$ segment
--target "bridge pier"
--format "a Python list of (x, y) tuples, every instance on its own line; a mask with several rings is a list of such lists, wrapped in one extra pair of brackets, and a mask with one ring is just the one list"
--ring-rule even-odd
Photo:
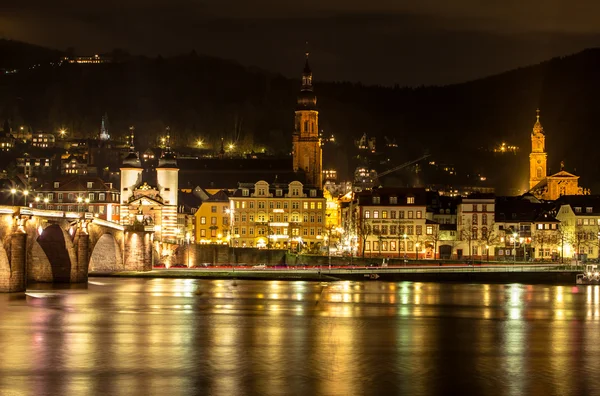
[(125, 270), (130, 271), (152, 271), (153, 241), (153, 232), (141, 231), (125, 231), (124, 255), (124, 259), (123, 261)]
[(88, 281), (89, 250), (89, 243), (90, 239), (89, 234), (80, 228), (77, 232), (76, 262), (71, 271), (71, 283), (83, 283)]
[(26, 264), (26, 255), (27, 257), (26, 246), (27, 234), (20, 232), (16, 232), (11, 235), (10, 239), (11, 243), (10, 252), (10, 257), (8, 263), (8, 268), (5, 266), (0, 266), (0, 292), (22, 292), (26, 290), (26, 281), (27, 277)]

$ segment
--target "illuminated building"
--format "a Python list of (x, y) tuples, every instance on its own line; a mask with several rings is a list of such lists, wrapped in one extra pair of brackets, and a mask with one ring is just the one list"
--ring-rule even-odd
[(230, 240), (231, 227), (230, 218), (230, 209), (229, 196), (225, 190), (220, 190), (203, 201), (195, 214), (195, 239), (197, 243), (204, 244), (227, 244)]
[(457, 207), (457, 238), (460, 242), (456, 247), (456, 257), (459, 259), (464, 257), (475, 258), (487, 258), (489, 250), (490, 257), (493, 257), (493, 250), (489, 248), (496, 242), (490, 240), (495, 229), (494, 225), (495, 221), (495, 198), (494, 194), (481, 194), (475, 193), (461, 199)]
[(292, 154), (293, 160), (293, 170), (296, 172), (303, 172), (307, 184), (322, 188), (322, 150), (319, 136), (318, 121), (318, 112), (316, 107), (317, 99), (313, 91), (312, 74), (308, 61), (308, 51), (302, 77), (301, 91), (297, 101), (297, 107), (295, 113), (295, 129), (292, 138), (293, 150)]
[(105, 56), (96, 54), (92, 56), (80, 56), (69, 58), (71, 57), (63, 57), (63, 61), (68, 63), (87, 64), (94, 64), (111, 63), (112, 61), (111, 59)]
[(355, 238), (358, 244), (357, 255), (382, 256), (430, 259), (435, 257), (436, 242), (433, 238), (438, 232), (438, 224), (427, 218), (427, 192), (421, 188), (381, 188), (356, 193), (352, 204), (355, 228), (352, 232), (356, 234)]
[(55, 210), (71, 212), (88, 212), (101, 219), (118, 222), (120, 212), (119, 203), (120, 199), (118, 190), (112, 187), (112, 183), (107, 183), (98, 177), (80, 176), (71, 176), (45, 183), (40, 187), (31, 192), (29, 201), (33, 207), (41, 209)]
[(53, 134), (45, 133), (37, 133), (32, 135), (32, 146), (37, 147), (43, 148), (54, 147), (55, 143), (55, 137)]
[(143, 171), (139, 156), (134, 147), (134, 130), (131, 126), (130, 145), (130, 150), (121, 167), (121, 225), (153, 226), (155, 231), (155, 237), (157, 241), (176, 243), (184, 237), (178, 227), (178, 170), (176, 158), (170, 147), (170, 136), (167, 136), (166, 148), (159, 161), (156, 171), (156, 187), (143, 180)]
[(26, 177), (46, 175), (52, 173), (52, 158), (30, 158), (27, 154), (23, 157), (17, 158), (17, 172), (26, 176)]
[(586, 190), (578, 186), (578, 181), (579, 177), (564, 170), (564, 162), (561, 162), (561, 171), (548, 177), (547, 172), (547, 154), (545, 151), (545, 136), (543, 128), (540, 122), (540, 113), (538, 108), (536, 119), (531, 136), (532, 144), (532, 151), (530, 155), (530, 163), (529, 170), (530, 178), (529, 182), (530, 188), (530, 192), (539, 199), (550, 200), (555, 200), (564, 195), (580, 195), (589, 194), (589, 190)]
[(303, 248), (316, 249), (323, 243), (326, 234), (325, 221), (326, 200), (323, 196), (323, 191), (313, 186), (306, 186), (297, 180), (289, 183), (268, 183), (264, 180), (256, 183), (241, 183), (230, 198), (230, 217), (232, 225), (231, 239), (233, 247), (288, 248), (294, 250)]
[(578, 254), (578, 259), (589, 258), (599, 258), (600, 236), (600, 195), (591, 195), (583, 196), (579, 196), (565, 196), (561, 197), (555, 202), (556, 206), (556, 217), (561, 223), (560, 227), (563, 231), (559, 233), (558, 248), (562, 253), (561, 257), (569, 259)]

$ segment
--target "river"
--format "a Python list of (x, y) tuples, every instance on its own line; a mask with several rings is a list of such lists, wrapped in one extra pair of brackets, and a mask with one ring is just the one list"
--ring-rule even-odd
[(168, 395), (427, 395), (431, 394), (508, 395), (600, 394), (600, 286), (564, 286), (365, 282), (241, 281), (225, 280), (92, 278), (86, 287), (63, 288), (50, 285), (31, 285), (27, 294), (0, 295), (0, 395)]

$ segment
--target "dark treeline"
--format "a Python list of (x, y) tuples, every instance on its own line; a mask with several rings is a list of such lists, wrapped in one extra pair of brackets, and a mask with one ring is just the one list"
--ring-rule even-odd
[[(527, 160), (530, 149), (530, 134), (535, 118), (535, 111), (539, 106), (547, 138), (550, 172), (558, 171), (560, 161), (564, 159), (567, 169), (582, 176), (581, 184), (599, 190), (594, 181), (599, 179), (600, 169), (593, 153), (600, 140), (596, 130), (597, 113), (600, 106), (599, 90), (600, 50), (592, 49), (581, 53), (479, 80), (450, 86), (409, 88), (364, 86), (356, 83), (319, 81), (319, 71), (314, 69), (321, 127), (326, 135), (334, 134), (338, 145), (350, 158), (353, 142), (365, 133), (376, 138), (381, 146), (385, 137), (397, 140), (399, 154), (392, 162), (396, 163), (417, 157), (427, 149), (436, 161), (455, 164), (458, 173), (485, 173), (498, 187), (517, 186), (528, 178)], [(151, 58), (127, 56), (120, 52), (119, 62), (96, 65), (64, 64), (60, 66), (47, 63), (32, 69), (21, 66), (18, 73), (0, 76), (0, 120), (8, 120), (12, 126), (26, 125), (33, 130), (55, 131), (63, 127), (79, 138), (98, 135), (102, 115), (108, 114), (112, 136), (117, 139), (125, 137), (129, 125), (135, 125), (140, 147), (151, 145), (170, 126), (175, 146), (192, 146), (199, 138), (217, 150), (221, 140), (234, 143), (243, 151), (264, 149), (273, 153), (286, 153), (290, 151), (295, 101), (300, 85), (299, 80), (240, 65), (234, 62), (202, 56), (195, 53), (169, 58)], [(503, 141), (521, 147), (518, 155), (500, 159), (488, 150)], [(40, 49), (44, 59), (55, 53)], [(299, 64), (299, 76), (303, 65)]]

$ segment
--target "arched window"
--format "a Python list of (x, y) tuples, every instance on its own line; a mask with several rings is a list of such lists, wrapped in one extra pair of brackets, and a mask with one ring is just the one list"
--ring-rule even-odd
[(482, 239), (486, 239), (487, 237), (487, 231), (488, 233), (487, 227), (482, 227)]
[(540, 167), (538, 167), (536, 171), (536, 177), (537, 179), (541, 179), (542, 177), (542, 168)]
[(473, 214), (472, 217), (472, 223), (473, 225), (477, 225), (478, 223), (478, 221), (477, 214)]
[(472, 239), (475, 240), (476, 240), (478, 235), (478, 231), (477, 227), (473, 227), (472, 230)]

